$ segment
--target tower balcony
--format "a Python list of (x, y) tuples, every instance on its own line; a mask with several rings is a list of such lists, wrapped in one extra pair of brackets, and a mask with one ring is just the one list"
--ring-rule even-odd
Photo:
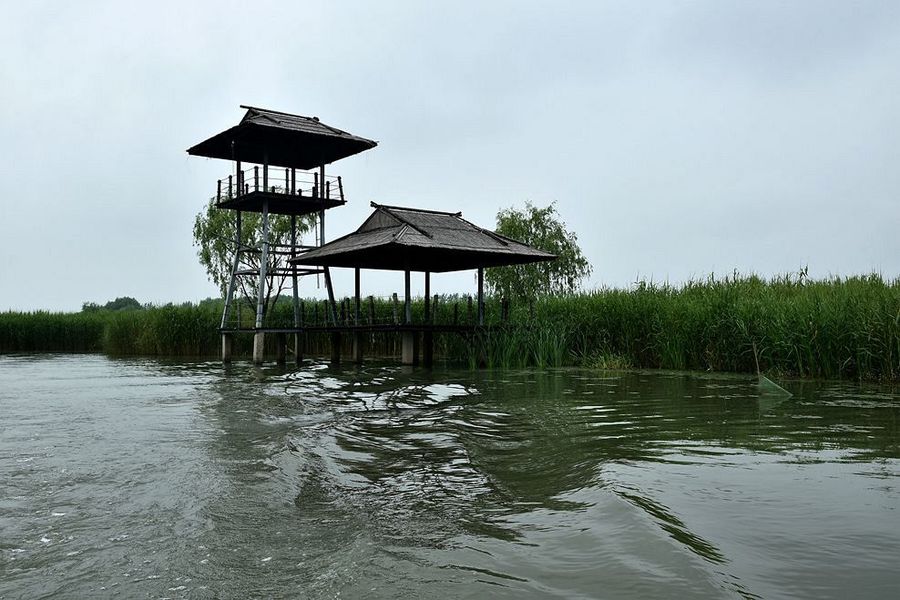
[(218, 180), (216, 194), (216, 204), (219, 208), (262, 213), (266, 204), (270, 214), (303, 215), (313, 213), (345, 204), (341, 176), (322, 176), (317, 172), (303, 171), (295, 169), (260, 166), (253, 166)]

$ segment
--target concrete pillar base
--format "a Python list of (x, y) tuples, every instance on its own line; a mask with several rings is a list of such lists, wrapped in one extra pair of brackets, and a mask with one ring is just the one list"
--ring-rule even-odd
[(230, 363), (232, 359), (233, 351), (233, 340), (231, 334), (223, 333), (221, 337), (222, 337), (222, 359), (223, 363)]
[(254, 334), (253, 351), (253, 362), (256, 364), (262, 364), (264, 361), (265, 339), (265, 332), (257, 332)]
[(418, 334), (407, 331), (402, 333), (401, 344), (401, 364), (406, 365), (418, 365)]

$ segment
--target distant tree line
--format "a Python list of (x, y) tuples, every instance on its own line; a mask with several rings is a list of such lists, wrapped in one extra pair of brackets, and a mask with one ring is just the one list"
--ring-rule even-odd
[(124, 296), (126, 297), (119, 297), (102, 305), (92, 302), (84, 302), (82, 305), (82, 312), (88, 313), (102, 311), (114, 311), (141, 310), (145, 308), (139, 301), (132, 297)]

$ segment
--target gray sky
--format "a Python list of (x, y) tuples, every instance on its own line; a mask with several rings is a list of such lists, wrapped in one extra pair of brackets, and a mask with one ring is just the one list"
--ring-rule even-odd
[[(77, 310), (84, 301), (103, 302), (125, 294), (149, 302), (197, 300), (217, 293), (197, 261), (191, 234), (193, 219), (229, 167), (225, 162), (188, 157), (184, 149), (238, 122), (241, 103), (305, 114), (379, 142), (378, 148), (335, 164), (331, 172), (342, 175), (349, 203), (328, 215), (329, 239), (354, 230), (370, 211), (369, 201), (456, 211), (480, 225), (493, 226), (498, 209), (556, 200), (561, 216), (575, 232), (595, 271), (589, 286), (626, 286), (640, 277), (676, 281), (734, 270), (768, 275), (796, 270), (808, 263), (811, 276), (879, 272), (888, 277), (900, 276), (900, 6), (899, 2), (493, 2), (380, 2), (158, 2), (3, 2), (4, 34), (0, 39), (0, 137), (2, 141), (0, 217), (0, 309)], [(364, 292), (379, 295), (402, 291), (402, 274), (364, 272)], [(471, 291), (474, 277), (470, 273), (433, 277), (436, 292)], [(344, 272), (335, 278), (340, 295), (353, 290)], [(303, 294), (319, 293), (308, 281)]]

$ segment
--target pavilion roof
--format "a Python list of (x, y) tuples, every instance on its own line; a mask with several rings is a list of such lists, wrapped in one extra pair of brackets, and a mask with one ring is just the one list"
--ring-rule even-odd
[(372, 203), (375, 210), (356, 231), (303, 254), (290, 262), (295, 264), (389, 270), (444, 272), (555, 260), (556, 256), (475, 225), (462, 218), (462, 214), (383, 205)]
[(242, 105), (247, 111), (240, 123), (188, 149), (188, 153), (192, 155), (262, 164), (266, 162), (272, 166), (294, 168), (306, 170), (330, 163), (375, 147), (378, 142), (357, 136), (323, 123), (316, 117), (309, 117)]

